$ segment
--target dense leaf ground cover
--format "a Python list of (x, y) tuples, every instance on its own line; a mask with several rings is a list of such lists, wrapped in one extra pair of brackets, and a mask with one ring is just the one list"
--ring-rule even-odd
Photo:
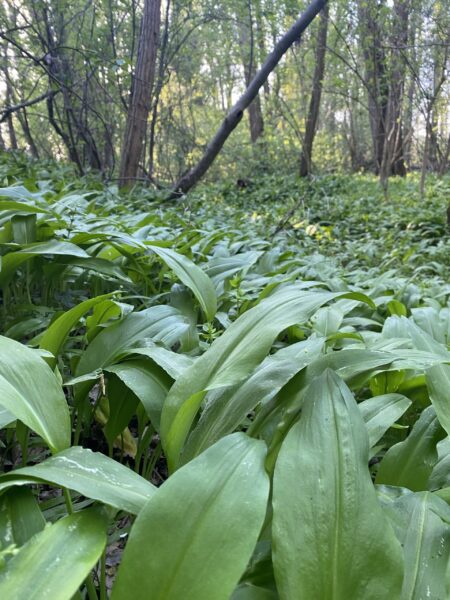
[(1, 336), (0, 341), (0, 430), (2, 472), (0, 479), (0, 597), (10, 598), (193, 599), (445, 599), (449, 594), (450, 514), (450, 304), (450, 242), (446, 221), (450, 179), (429, 179), (425, 198), (419, 199), (416, 177), (391, 181), (388, 200), (384, 198), (375, 179), (365, 176), (327, 176), (308, 182), (266, 175), (257, 181), (205, 186), (178, 203), (165, 204), (154, 192), (141, 188), (125, 196), (94, 178), (76, 179), (67, 167), (32, 163), (11, 155), (0, 161)]

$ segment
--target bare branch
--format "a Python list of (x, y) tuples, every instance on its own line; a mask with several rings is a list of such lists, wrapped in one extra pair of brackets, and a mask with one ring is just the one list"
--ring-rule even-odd
[(40, 102), (56, 95), (61, 90), (56, 90), (52, 91), (48, 91), (30, 100), (24, 101), (14, 105), (7, 107), (0, 111), (0, 123), (5, 122), (11, 114), (21, 110), (25, 108), (36, 104)]

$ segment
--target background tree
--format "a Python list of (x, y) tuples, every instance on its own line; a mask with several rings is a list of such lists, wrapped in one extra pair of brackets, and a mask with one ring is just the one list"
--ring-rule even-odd
[[(5, 0), (0, 6), (0, 143), (8, 150), (22, 149), (37, 157), (65, 158), (74, 162), (80, 173), (99, 170), (105, 178), (124, 181), (147, 180), (149, 184), (169, 188), (199, 162), (215, 132), (282, 35), (298, 17), (299, 5), (295, 0), (164, 0), (160, 8), (159, 26), (155, 16), (150, 27), (140, 28), (150, 0), (61, 0)], [(449, 13), (447, 3), (428, 0), (349, 0), (330, 3), (325, 49), (318, 41), (325, 31), (324, 22), (317, 20), (289, 49), (266, 79), (248, 108), (248, 125), (236, 129), (208, 170), (207, 177), (256, 177), (259, 172), (298, 172), (300, 156), (303, 171), (362, 170), (377, 173), (386, 184), (388, 177), (412, 170), (421, 171), (424, 182), (427, 172), (447, 172), (450, 160)], [(150, 61), (141, 60), (145, 38), (153, 53)], [(137, 69), (151, 66), (150, 78), (137, 76)], [(321, 52), (327, 64), (321, 77)]]
[(312, 86), (311, 96), (302, 147), (302, 152), (300, 164), (300, 175), (304, 178), (311, 170), (311, 163), (313, 144), (317, 126), (325, 67), (325, 60), (327, 39), (329, 8), (326, 4), (320, 15), (320, 19), (317, 36), (317, 42), (315, 56), (315, 65)]
[(124, 185), (137, 177), (147, 128), (147, 123), (151, 105), (153, 85), (155, 79), (157, 55), (159, 40), (160, 18), (161, 7), (160, 0), (145, 0), (143, 15), (141, 23), (137, 52), (136, 67), (132, 80), (132, 87), (125, 127), (125, 135), (121, 153), (120, 176), (120, 183)]

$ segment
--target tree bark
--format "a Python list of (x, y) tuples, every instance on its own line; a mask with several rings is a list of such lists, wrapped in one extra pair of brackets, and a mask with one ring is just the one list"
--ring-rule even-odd
[(360, 39), (363, 51), (365, 67), (365, 82), (368, 93), (369, 119), (372, 141), (372, 153), (375, 173), (379, 173), (381, 167), (385, 137), (385, 121), (387, 106), (388, 87), (385, 57), (382, 40), (379, 15), (380, 7), (371, 0), (362, 0), (358, 5), (358, 16), (360, 32)]
[(166, 1), (165, 15), (158, 69), (158, 75), (156, 83), (153, 102), (149, 136), (148, 178), (153, 181), (155, 157), (155, 135), (159, 103), (162, 90), (164, 83), (164, 78), (166, 66), (166, 56), (169, 39), (170, 18), (171, 6), (171, 0)]
[[(14, 124), (13, 119), (12, 113), (9, 113), (6, 118), (8, 129), (10, 147), (13, 151), (18, 149), (17, 137)], [(6, 93), (6, 102), (8, 106), (12, 104), (12, 93), (10, 84), (9, 79), (7, 79), (6, 88), (7, 86)]]
[(138, 45), (136, 68), (133, 78), (131, 96), (128, 112), (124, 139), (122, 147), (119, 179), (122, 186), (126, 185), (138, 176), (139, 164), (143, 150), (148, 118), (151, 106), (151, 96), (155, 75), (157, 54), (159, 42), (160, 18), (160, 0), (145, 0)]
[(385, 123), (385, 137), (380, 175), (381, 182), (384, 188), (390, 175), (406, 176), (406, 172), (403, 139), (402, 109), (404, 92), (405, 66), (402, 54), (408, 42), (408, 17), (410, 10), (410, 0), (394, 0), (394, 18), (392, 40), (392, 44), (388, 101)]
[(244, 112), (255, 98), (262, 86), (281, 59), (294, 42), (298, 41), (301, 35), (320, 11), (324, 8), (328, 0), (313, 0), (305, 11), (293, 25), (282, 37), (278, 42), (250, 83), (246, 90), (234, 105), (219, 127), (215, 135), (208, 145), (205, 152), (200, 161), (177, 181), (168, 198), (173, 199), (185, 193), (195, 186), (207, 171), (221, 150), (226, 141), (242, 119)]
[[(257, 43), (259, 51), (259, 63), (266, 56), (265, 37), (263, 18), (261, 4), (261, 0), (254, 0), (255, 12), (255, 20)], [(267, 78), (263, 85), (264, 95), (266, 102), (270, 99), (270, 84)]]
[(315, 65), (312, 90), (305, 130), (302, 152), (300, 163), (300, 176), (305, 178), (311, 171), (311, 164), (313, 145), (317, 127), (317, 123), (319, 114), (323, 80), (325, 69), (325, 61), (327, 37), (329, 8), (326, 4), (320, 15), (320, 19), (315, 56)]
[(31, 154), (34, 158), (39, 159), (39, 152), (31, 132), (30, 126), (29, 125), (27, 113), (25, 108), (23, 108), (22, 111), (17, 112), (17, 116), (19, 121), (29, 148)]
[(449, 135), (446, 143), (445, 148), (440, 161), (439, 169), (438, 174), (441, 176), (445, 174), (448, 169), (450, 156), (450, 135)]
[[(255, 37), (254, 36), (251, 0), (248, 1), (248, 23), (242, 22), (239, 25), (239, 36), (241, 48), (242, 59), (245, 77), (245, 83), (247, 87), (256, 75)], [(260, 97), (258, 93), (253, 101), (248, 108), (251, 143), (255, 143), (263, 133), (264, 129), (264, 124)]]

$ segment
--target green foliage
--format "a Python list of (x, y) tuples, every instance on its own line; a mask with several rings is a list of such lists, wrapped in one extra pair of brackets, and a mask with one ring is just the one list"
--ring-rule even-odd
[[(46, 174), (35, 165), (34, 180), (15, 166), (0, 194), (0, 223), (2, 335), (0, 339), (0, 451), (3, 473), (0, 477), (0, 591), (1, 597), (121, 600), (127, 598), (208, 599), (375, 598), (447, 598), (450, 484), (449, 397), (450, 331), (449, 238), (444, 229), (445, 181), (431, 185), (426, 205), (417, 206), (414, 181), (394, 182), (391, 202), (384, 201), (373, 179), (329, 177), (310, 183), (267, 177), (248, 191), (209, 185), (175, 206), (162, 204), (144, 189), (125, 196), (94, 181), (76, 180), (57, 169)], [(110, 553), (119, 552), (117, 577), (106, 578)], [(307, 206), (297, 202), (307, 191)]]
[(403, 575), (400, 545), (380, 507), (367, 467), (368, 455), (368, 436), (354, 397), (339, 377), (331, 371), (325, 371), (324, 375), (316, 379), (306, 391), (302, 417), (291, 429), (283, 442), (275, 467), (273, 501), (273, 553), (275, 576), (281, 599), (298, 597), (313, 598), (366, 600), (399, 596)]

